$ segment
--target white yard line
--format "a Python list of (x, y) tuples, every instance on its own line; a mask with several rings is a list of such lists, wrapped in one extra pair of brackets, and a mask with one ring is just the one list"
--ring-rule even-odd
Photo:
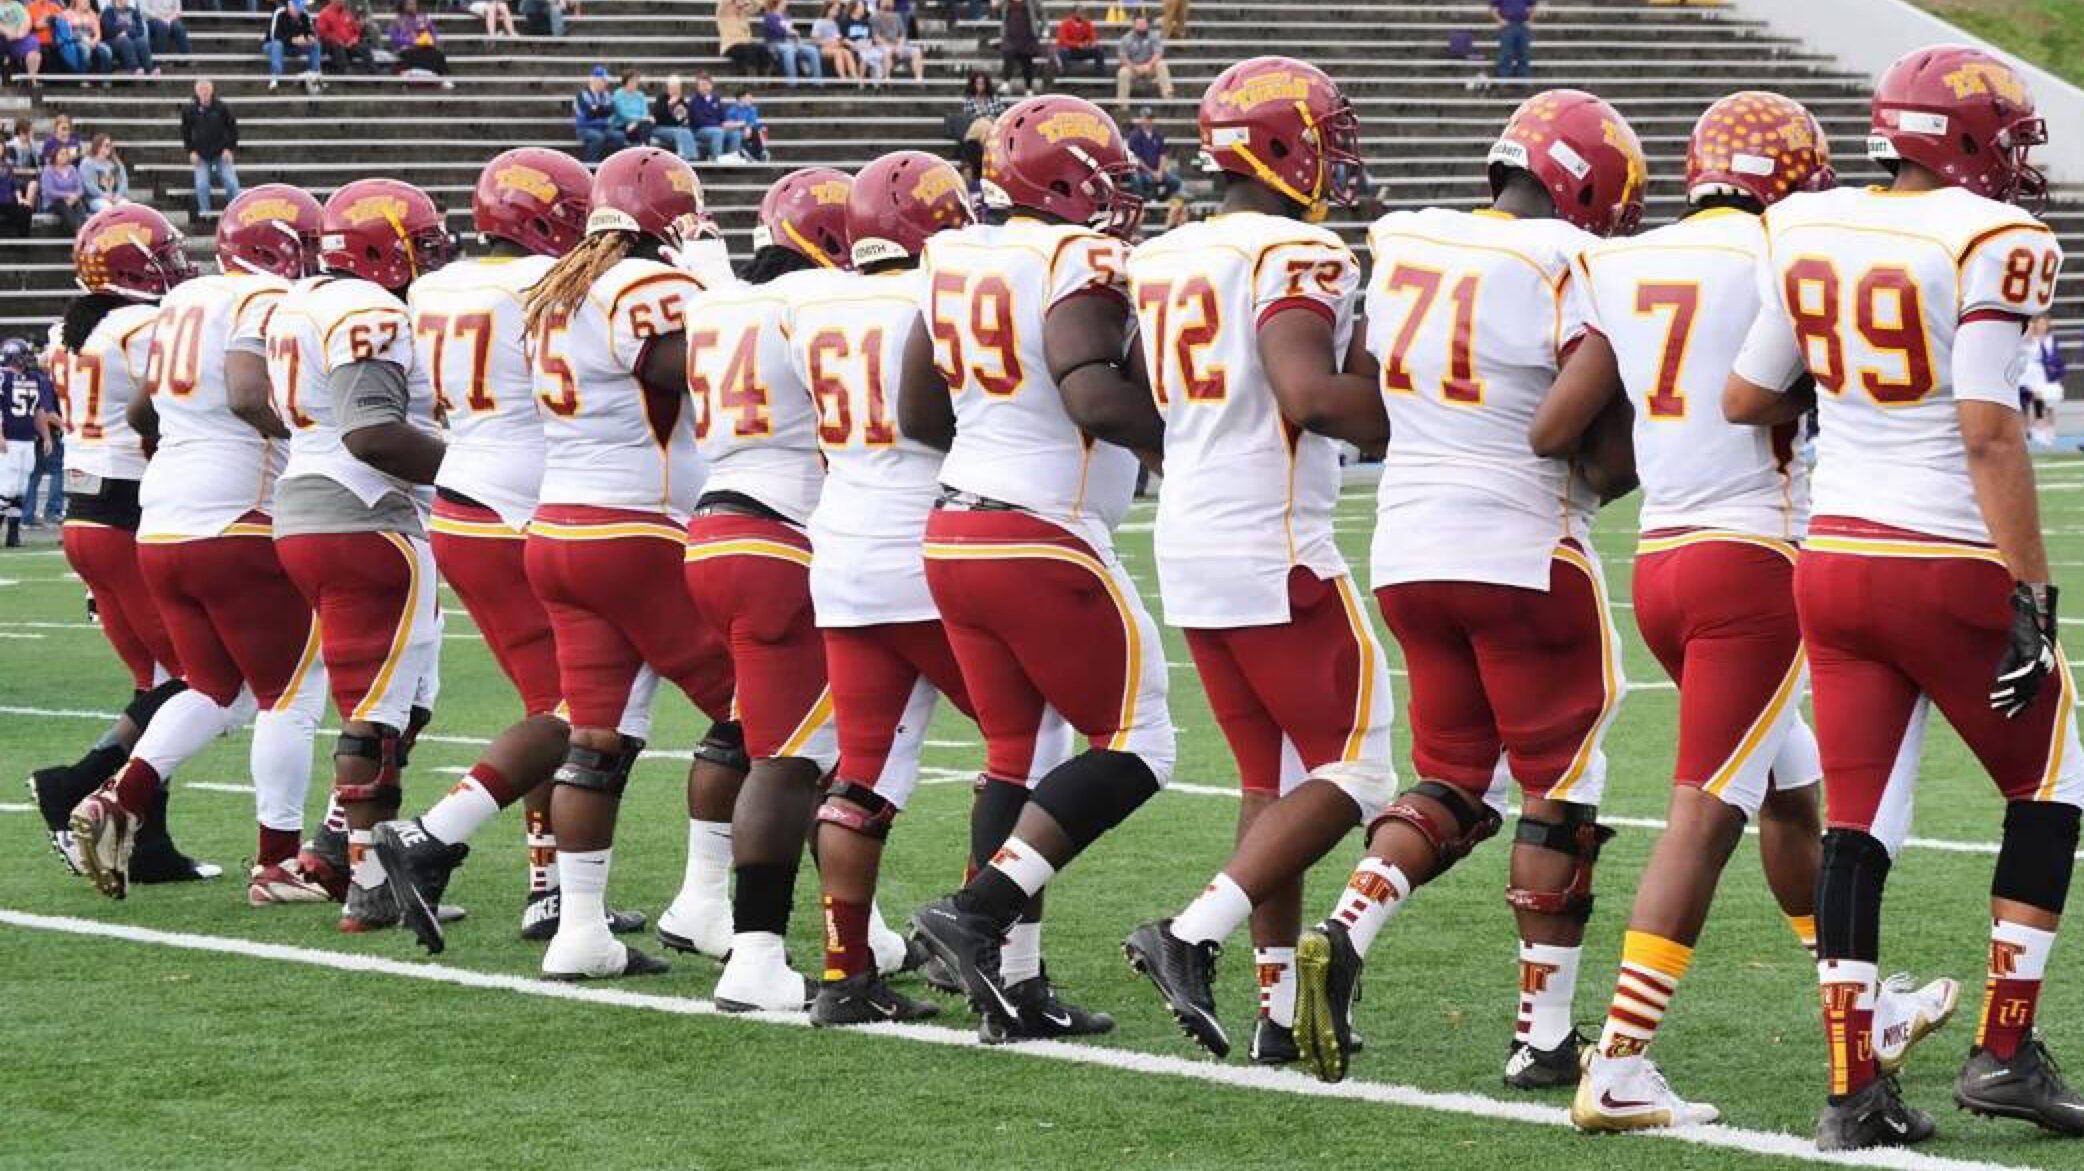
[(29, 813), (36, 812), (36, 807), (28, 804), (0, 803), (0, 813)]
[[(429, 963), (411, 963), (362, 955), (0, 909), (0, 923), (23, 929), (92, 937), (587, 1004), (684, 1016), (725, 1017), (711, 1003), (699, 999), (553, 982)], [(1092, 1045), (1037, 1042), (988, 1050), (996, 1058), (1045, 1060), (1147, 1076), (1175, 1077), (1242, 1090), (1385, 1105), (1557, 1128), (1568, 1127), (1566, 1111), (1556, 1107), (1370, 1081), (1323, 1084), (1295, 1071), (1272, 1070)], [(1992, 1171), (2008, 1165), (1944, 1158), (1901, 1149), (1829, 1154), (1818, 1152), (1810, 1141), (1791, 1134), (1706, 1125), (1643, 1135), (1630, 1139), (1589, 1139), (1585, 1142), (1666, 1141), (1838, 1166), (1894, 1168), (1904, 1171)], [(862, 1030), (874, 1036), (951, 1048), (984, 1049), (973, 1032), (937, 1026), (889, 1024)], [(808, 1028), (805, 1014), (751, 1013), (724, 1019), (772, 1027)]]
[(188, 789), (238, 794), (252, 794), (255, 790), (251, 784), (235, 784), (211, 782), (191, 782), (181, 781), (178, 786), (184, 789)]

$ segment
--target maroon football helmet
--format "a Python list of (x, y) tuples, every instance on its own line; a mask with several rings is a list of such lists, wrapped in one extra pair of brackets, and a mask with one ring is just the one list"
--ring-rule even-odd
[(219, 221), (215, 242), (217, 261), (222, 272), (268, 273), (289, 280), (296, 280), (319, 271), (319, 244), (323, 228), (323, 211), (317, 200), (302, 189), (284, 184), (268, 184), (245, 190), (227, 206)]
[(1767, 91), (1741, 91), (1718, 100), (1703, 113), (1690, 135), (1687, 153), (1686, 190), (1690, 199), (1734, 190), (1767, 207), (1795, 192), (1825, 190), (1836, 184), (1825, 134), (1812, 113), (1794, 100)]
[(503, 239), (543, 256), (559, 257), (570, 251), (584, 235), (593, 179), (584, 164), (560, 151), (534, 147), (509, 150), (495, 157), (482, 171), (472, 196), (473, 226), (481, 239)]
[(787, 248), (825, 268), (849, 268), (851, 263), (847, 215), (849, 191), (854, 180), (844, 172), (831, 168), (806, 168), (789, 173), (771, 187), (762, 200), (752, 237), (755, 250), (777, 245)]
[(2008, 65), (1980, 49), (1956, 44), (1919, 49), (1898, 60), (1882, 77), (1873, 99), (1868, 155), (1892, 171), (1899, 160), (1909, 160), (1978, 195), (2039, 209), (2047, 194), (2047, 179), (2029, 162), (2030, 148), (2048, 141), (2045, 123), (2035, 112), (2034, 99), (2023, 79)]
[(76, 235), (73, 253), (77, 281), (90, 292), (112, 294), (142, 301), (156, 301), (179, 283), (197, 274), (195, 267), (183, 251), (183, 235), (160, 213), (144, 204), (126, 203), (104, 209), (87, 220)]
[(690, 165), (670, 152), (650, 147), (631, 147), (618, 152), (599, 165), (592, 184), (592, 209), (586, 222), (586, 235), (609, 231), (625, 231), (648, 235), (677, 250), (712, 232), (699, 181)]
[(1635, 131), (1608, 102), (1583, 91), (1556, 88), (1529, 97), (1515, 112), (1488, 155), (1490, 184), (1494, 195), (1503, 189), (1508, 167), (1528, 171), (1550, 194), (1560, 219), (1602, 237), (1630, 235), (1637, 228), (1643, 212), (1647, 174), (1643, 151)]
[(339, 189), (325, 202), (320, 257), (323, 269), (369, 280), (395, 292), (406, 288), (419, 277), (442, 267), (455, 256), (455, 240), (446, 228), (443, 214), (431, 198), (418, 188), (394, 179), (358, 179)]
[(1235, 64), (1219, 75), (1202, 97), (1198, 115), (1202, 153), (1221, 171), (1260, 180), (1308, 210), (1324, 202), (1352, 203), (1350, 192), (1332, 180), (1335, 165), (1359, 166), (1358, 121), (1350, 102), (1328, 75), (1308, 63), (1285, 57), (1265, 55)]
[(923, 151), (890, 152), (867, 165), (853, 180), (847, 204), (846, 226), (853, 264), (856, 268), (883, 261), (916, 257), (929, 237), (943, 229), (964, 227), (977, 221), (962, 175), (947, 161)]
[(986, 143), (983, 180), (985, 203), (994, 208), (1025, 208), (1050, 214), (1069, 222), (1090, 226), (1124, 240), (1133, 237), (1142, 218), (1143, 201), (1128, 188), (1135, 170), (1117, 124), (1104, 110), (1089, 101), (1063, 95), (1044, 95), (1024, 100), (998, 116)]

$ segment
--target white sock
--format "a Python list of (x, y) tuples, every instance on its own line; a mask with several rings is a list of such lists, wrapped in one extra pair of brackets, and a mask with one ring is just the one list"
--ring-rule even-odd
[(1039, 922), (1017, 922), (1007, 931), (1001, 953), (1000, 967), (1003, 983), (1010, 985), (1038, 976), (1041, 972), (1042, 957), (1041, 938), (1043, 925)]
[(1412, 888), (1409, 880), (1396, 865), (1370, 856), (1363, 860), (1351, 876), (1332, 918), (1348, 927), (1350, 941), (1358, 953), (1364, 957), (1378, 934), (1408, 899)]
[(1218, 873), (1203, 890), (1174, 920), (1171, 929), (1173, 935), (1186, 942), (1222, 941), (1235, 931), (1250, 915), (1252, 908), (1250, 899), (1227, 874)]
[(132, 750), (131, 756), (150, 765), (163, 781), (170, 779), (179, 767), (224, 732), (231, 713), (198, 691), (189, 688), (169, 698), (154, 716)]
[(432, 837), (446, 844), (465, 842), (500, 811), (500, 804), (475, 776), (466, 776), (421, 817), (422, 825)]
[(1538, 1049), (1552, 1049), (1569, 1035), (1573, 1027), (1572, 1008), (1581, 948), (1527, 943), (1523, 941), (1520, 946), (1521, 993), (1517, 1027), (1519, 1039)]
[(369, 890), (382, 884), (385, 877), (385, 870), (373, 847), (373, 830), (360, 830), (350, 829), (348, 833), (350, 868), (350, 876), (352, 884)]
[(575, 930), (609, 935), (606, 924), (605, 891), (612, 861), (612, 848), (593, 851), (561, 850), (557, 856), (561, 895), (559, 934)]
[(869, 906), (869, 915), (868, 938), (872, 943), (878, 939), (896, 935), (895, 931), (889, 926), (876, 900), (871, 899)]
[(300, 831), (313, 765), (311, 746), (314, 727), (297, 712), (262, 711), (256, 714), (249, 763), (254, 785), (257, 821), (271, 828)]
[(733, 862), (732, 823), (705, 821), (691, 818), (688, 823), (688, 849), (681, 898), (727, 902)]
[(1259, 991), (1259, 1011), (1278, 1025), (1293, 1026), (1297, 990), (1295, 962), (1296, 949), (1292, 947), (1255, 947), (1254, 952)]
[(1043, 889), (1056, 873), (1056, 868), (1035, 847), (1016, 836), (1009, 836), (994, 857), (990, 865), (1019, 886), (1024, 893), (1031, 897)]

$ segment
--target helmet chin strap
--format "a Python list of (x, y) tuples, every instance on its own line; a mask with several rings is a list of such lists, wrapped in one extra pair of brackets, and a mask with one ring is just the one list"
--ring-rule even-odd
[(813, 242), (805, 237), (790, 223), (784, 220), (780, 226), (785, 234), (798, 250), (818, 264), (820, 268), (837, 269), (839, 265)]
[(416, 280), (420, 273), (420, 265), (417, 250), (411, 237), (400, 219), (386, 210), (385, 217), (394, 230), (404, 247), (409, 266), (409, 280)]
[[(1317, 154), (1316, 172), (1312, 181), (1312, 190), (1308, 193), (1301, 192), (1282, 178), (1263, 162), (1243, 143), (1238, 143), (1231, 148), (1251, 166), (1256, 177), (1305, 209), (1312, 209), (1322, 203), (1325, 183), (1324, 151), (1320, 148)], [(1306, 133), (1316, 134), (1317, 124), (1306, 103), (1298, 101), (1296, 105)]]

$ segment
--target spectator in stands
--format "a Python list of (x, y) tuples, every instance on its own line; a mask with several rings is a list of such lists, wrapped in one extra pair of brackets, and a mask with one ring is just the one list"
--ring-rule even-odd
[(1189, 0), (1162, 0), (1162, 33), (1167, 39), (1174, 40), (1182, 39), (1186, 36), (1189, 5)]
[(111, 136), (103, 133), (96, 135), (87, 154), (78, 165), (85, 189), (89, 211), (96, 213), (110, 206), (130, 202), (127, 168), (116, 150)]
[(840, 0), (829, 0), (820, 17), (812, 23), (811, 39), (823, 58), (831, 63), (835, 74), (842, 79), (858, 80), (861, 72), (860, 62), (851, 45), (841, 33), (840, 18), (842, 7)]
[(83, 144), (74, 128), (72, 118), (65, 114), (58, 114), (53, 121), (51, 133), (45, 137), (38, 155), (38, 165), (49, 162), (59, 149), (69, 148), (74, 150), (76, 159), (83, 150)]
[(375, 61), (365, 42), (365, 28), (349, 0), (328, 0), (316, 18), (315, 28), (326, 62), (334, 73), (358, 72), (368, 74), (375, 72)]
[(504, 0), (472, 0), (468, 5), (468, 11), (483, 18), (485, 22), (485, 34), (488, 40), (495, 40), (503, 36), (513, 38), (518, 36), (511, 8)]
[(1155, 127), (1153, 110), (1147, 106), (1139, 109), (1134, 125), (1126, 137), (1126, 145), (1136, 164), (1136, 170), (1132, 180), (1135, 190), (1147, 200), (1156, 201), (1167, 199), (1178, 192), (1180, 183), (1177, 173), (1167, 171), (1167, 140)]
[(38, 199), (39, 191), (35, 168), (25, 168), (18, 174), (14, 155), (11, 150), (0, 155), (0, 238), (20, 238), (30, 235), (33, 213)]
[(865, 0), (850, 0), (839, 22), (842, 36), (861, 65), (861, 80), (878, 83), (888, 75), (888, 59), (885, 50), (876, 43), (871, 15)]
[(1529, 52), (1531, 43), (1530, 25), (1535, 16), (1536, 0), (1491, 0), (1493, 18), (1498, 28), (1498, 51), (1496, 74), (1499, 78), (1526, 78), (1530, 76)]
[(742, 158), (763, 162), (768, 158), (766, 129), (751, 90), (741, 86), (734, 101), (726, 104), (723, 126), (727, 133), (735, 131), (742, 136), (739, 151)]
[(1162, 98), (1171, 99), (1174, 91), (1173, 82), (1164, 55), (1164, 40), (1162, 35), (1152, 30), (1147, 17), (1137, 16), (1130, 31), (1119, 40), (1116, 96), (1118, 102), (1126, 104), (1136, 83), (1140, 81), (1156, 85)]
[(1035, 58), (1041, 52), (1039, 18), (1036, 5), (1026, 0), (997, 0), (1003, 9), (999, 48), (1002, 61), (1002, 75), (1007, 85), (1011, 86), (1016, 69), (1021, 73), (1024, 94), (1034, 93)]
[(765, 44), (753, 36), (752, 23), (760, 13), (760, 0), (719, 0), (716, 10), (720, 54), (728, 59), (736, 69), (747, 74), (756, 75), (763, 74), (770, 60)]
[(188, 56), (192, 51), (183, 17), (182, 0), (140, 0), (140, 9), (145, 19), (150, 47), (154, 54), (170, 53)]
[(90, 214), (84, 182), (75, 163), (76, 152), (71, 146), (60, 149), (49, 163), (45, 165), (39, 177), (42, 209), (57, 215), (65, 236), (75, 236)]
[(60, 52), (71, 72), (82, 75), (111, 73), (114, 68), (113, 50), (102, 40), (99, 14), (91, 0), (71, 0), (70, 5), (51, 26)]
[(401, 0), (388, 29), (387, 39), (401, 69), (422, 71), (442, 78), (442, 89), (454, 89), (454, 83), (447, 78), (451, 68), (444, 52), (440, 47), (432, 20), (420, 12), (416, 0)]
[(766, 11), (762, 17), (762, 40), (774, 63), (780, 68), (789, 87), (794, 87), (800, 73), (821, 84), (823, 79), (821, 55), (816, 46), (803, 40), (787, 14), (787, 0), (767, 0)]
[(181, 113), (182, 139), (194, 169), (193, 186), (197, 215), (207, 218), (211, 213), (210, 195), (213, 179), (222, 186), (227, 203), (239, 194), (240, 186), (234, 166), (234, 157), (238, 142), (237, 121), (231, 110), (214, 97), (214, 85), (208, 78), (195, 82), (193, 99), (183, 106)]
[(956, 143), (957, 156), (969, 175), (981, 174), (984, 146), (996, 118), (1008, 108), (1008, 103), (1000, 96), (997, 82), (982, 70), (972, 71), (967, 80), (962, 107), (949, 121), (950, 134)]
[(565, 36), (567, 19), (577, 15), (577, 11), (568, 11), (566, 0), (520, 0), (520, 12), (529, 35), (559, 37)]
[(641, 74), (633, 70), (621, 74), (620, 85), (612, 97), (616, 120), (625, 144), (640, 145), (649, 142), (653, 124), (650, 101), (643, 91)]
[(19, 169), (33, 172), (41, 167), (42, 157), (40, 144), (35, 140), (33, 124), (29, 118), (18, 118), (13, 122), (12, 133), (5, 145), (6, 159)]
[(676, 74), (668, 76), (664, 92), (653, 103), (651, 114), (653, 125), (651, 137), (654, 142), (674, 151), (682, 159), (691, 162), (697, 161), (700, 155), (693, 129), (689, 105), (682, 78)]
[(914, 80), (923, 80), (923, 50), (908, 39), (905, 20), (896, 10), (895, 0), (880, 0), (878, 8), (870, 23), (875, 44), (884, 53), (885, 77), (891, 76), (899, 62), (909, 59)]
[(129, 0), (111, 0), (100, 12), (100, 26), (104, 43), (110, 46), (119, 69), (137, 76), (158, 75), (160, 71), (154, 62), (151, 38), (142, 12)]
[(1094, 76), (1102, 75), (1105, 64), (1105, 53), (1097, 44), (1097, 29), (1086, 15), (1083, 5), (1074, 5), (1067, 16), (1058, 24), (1055, 34), (1055, 68), (1058, 76), (1067, 76), (1075, 65), (1087, 65)]
[(320, 75), (322, 53), (314, 24), (303, 0), (284, 0), (271, 15), (264, 45), (269, 64), (270, 76), (268, 87), (269, 91), (277, 90), (288, 61), (295, 60), (304, 66), (300, 76), (307, 89), (315, 89)]
[(2032, 320), (2025, 331), (2017, 364), (2020, 370), (2019, 391), (2022, 411), (2028, 422), (2028, 439), (2034, 446), (2053, 447), (2056, 443), (2056, 409), (2064, 397), (2063, 377), (2066, 372), (2066, 362), (2058, 340), (2052, 332), (2050, 317), (2043, 315)]
[(942, 0), (941, 7), (943, 19), (947, 22), (948, 31), (954, 32), (959, 20), (977, 21), (983, 19), (987, 10), (986, 0)]
[(592, 69), (586, 85), (577, 95), (574, 102), (575, 128), (585, 162), (599, 163), (617, 148), (617, 119), (614, 98), (610, 91), (608, 69), (597, 65)]
[(743, 161), (740, 151), (743, 144), (743, 134), (724, 125), (727, 120), (725, 105), (714, 90), (714, 81), (708, 73), (699, 73), (696, 78), (696, 93), (689, 98), (689, 113), (695, 135), (707, 157), (720, 163), (733, 164)]
[[(60, 51), (60, 26), (64, 25), (64, 6), (56, 0), (25, 0), (32, 28), (38, 39), (39, 53), (45, 64), (61, 72), (69, 70), (71, 66)], [(69, 31), (63, 39), (69, 41)]]
[(17, 73), (25, 73), (32, 85), (37, 84), (42, 64), (42, 46), (28, 8), (21, 0), (0, 0), (0, 43), (4, 43), (6, 51), (4, 58), (0, 58), (0, 70), (10, 82)]

